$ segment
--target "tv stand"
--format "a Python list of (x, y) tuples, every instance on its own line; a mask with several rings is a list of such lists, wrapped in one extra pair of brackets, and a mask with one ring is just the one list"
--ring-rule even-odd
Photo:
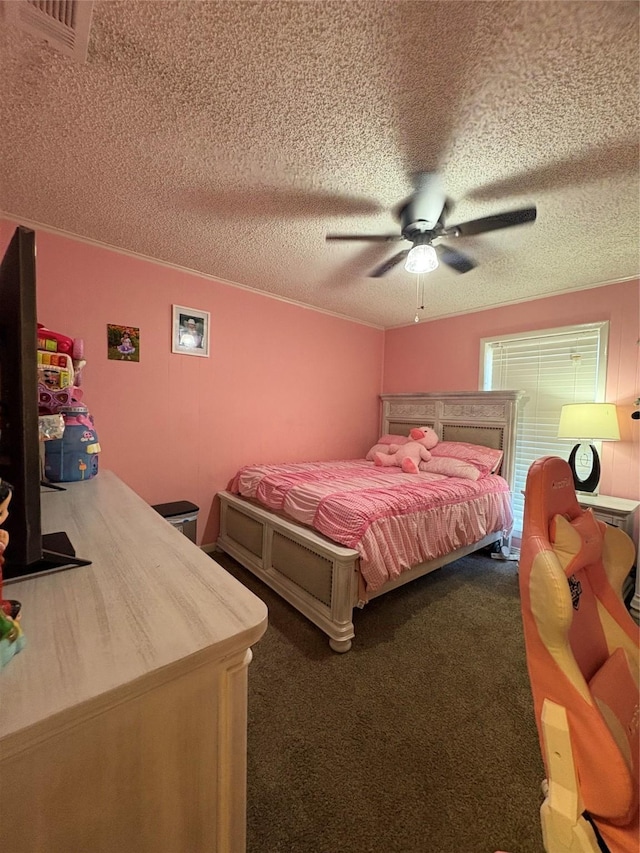
[(40, 576), (47, 573), (56, 572), (76, 567), (91, 565), (92, 561), (77, 557), (75, 550), (69, 538), (65, 532), (56, 532), (42, 535), (42, 555), (40, 559), (26, 566), (7, 563), (4, 570), (4, 585), (7, 586), (24, 578)]
[(45, 480), (41, 480), (40, 485), (45, 488), (58, 491), (66, 491), (66, 488), (57, 484), (55, 484)]
[(65, 531), (42, 535), (43, 557), (36, 565), (35, 572), (59, 570), (75, 567), (91, 565), (92, 561), (77, 557), (74, 549)]

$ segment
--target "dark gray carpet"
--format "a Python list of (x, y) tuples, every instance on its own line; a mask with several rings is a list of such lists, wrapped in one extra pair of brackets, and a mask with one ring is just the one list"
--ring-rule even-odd
[(269, 605), (269, 629), (255, 648), (249, 672), (248, 795), (248, 853), (495, 853), (540, 853), (543, 849), (539, 822), (540, 788), (543, 772), (526, 669), (517, 584), (517, 564), (473, 555), (371, 602), (354, 616), (356, 635), (352, 650), (344, 656), (331, 652), (325, 635), (229, 557), (218, 553), (214, 558)]

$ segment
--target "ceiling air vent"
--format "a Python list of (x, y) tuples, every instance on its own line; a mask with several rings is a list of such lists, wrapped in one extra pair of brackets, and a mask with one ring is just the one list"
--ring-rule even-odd
[(55, 49), (81, 62), (86, 60), (92, 11), (93, 7), (93, 0), (12, 0), (8, 2), (4, 1), (5, 20), (34, 36), (45, 40)]

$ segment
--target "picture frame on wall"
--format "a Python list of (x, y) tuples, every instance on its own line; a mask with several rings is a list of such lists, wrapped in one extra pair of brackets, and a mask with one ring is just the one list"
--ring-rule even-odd
[(172, 305), (172, 352), (194, 356), (209, 357), (209, 339), (210, 313), (199, 309), (176, 305)]
[(140, 362), (140, 328), (138, 327), (113, 324), (107, 324), (107, 358), (111, 360), (117, 360), (135, 362)]

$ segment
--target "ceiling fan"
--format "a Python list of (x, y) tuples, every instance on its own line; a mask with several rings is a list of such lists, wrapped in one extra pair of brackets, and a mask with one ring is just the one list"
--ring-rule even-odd
[(339, 235), (335, 234), (326, 235), (327, 241), (354, 241), (391, 242), (403, 240), (410, 242), (412, 246), (397, 253), (369, 272), (369, 277), (380, 277), (386, 274), (405, 258), (407, 271), (419, 273), (431, 271), (437, 267), (439, 260), (459, 273), (468, 272), (476, 266), (475, 261), (461, 252), (437, 241), (445, 239), (473, 236), (487, 232), (532, 222), (536, 220), (536, 206), (502, 213), (451, 226), (446, 225), (444, 220), (449, 208), (440, 177), (437, 173), (420, 173), (414, 181), (415, 191), (400, 208), (397, 215), (401, 228), (399, 234), (358, 235), (354, 234)]

